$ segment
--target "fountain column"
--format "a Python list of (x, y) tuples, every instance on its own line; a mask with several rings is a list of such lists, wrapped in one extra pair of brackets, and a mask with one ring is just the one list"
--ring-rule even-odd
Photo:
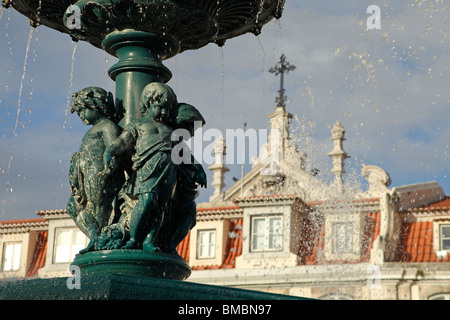
[(128, 29), (123, 31), (113, 32), (106, 36), (102, 43), (104, 50), (113, 55), (119, 58), (119, 61), (109, 69), (108, 73), (112, 80), (116, 81), (116, 106), (123, 117), (119, 124), (122, 128), (131, 121), (140, 118), (139, 104), (141, 92), (146, 85), (152, 82), (161, 82), (166, 83), (171, 79), (172, 75), (169, 69), (162, 64), (162, 60), (167, 59), (176, 55), (180, 51), (180, 47), (177, 41), (170, 37), (153, 33), (144, 32)]

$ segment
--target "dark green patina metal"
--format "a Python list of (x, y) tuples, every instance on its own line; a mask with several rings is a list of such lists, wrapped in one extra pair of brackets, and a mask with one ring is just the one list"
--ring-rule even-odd
[(160, 252), (153, 252), (149, 254), (142, 250), (118, 249), (120, 250), (108, 250), (91, 252), (77, 256), (73, 263), (80, 268), (81, 274), (81, 278), (88, 276), (99, 274), (113, 274), (136, 275), (145, 277), (162, 278), (177, 280), (185, 280), (190, 276), (191, 270), (185, 260), (178, 256), (173, 255)]
[(119, 113), (123, 114), (123, 118), (120, 125), (124, 126), (131, 121), (140, 118), (139, 106), (142, 89), (148, 84), (152, 82), (167, 82), (171, 79), (172, 75), (171, 71), (163, 65), (162, 61), (174, 56), (179, 53), (180, 49), (179, 43), (170, 37), (158, 34), (132, 30), (128, 29), (129, 30), (119, 31), (108, 34), (102, 42), (102, 46), (104, 50), (113, 55), (118, 57), (119, 61), (109, 69), (108, 73), (112, 80), (116, 81), (116, 103)]

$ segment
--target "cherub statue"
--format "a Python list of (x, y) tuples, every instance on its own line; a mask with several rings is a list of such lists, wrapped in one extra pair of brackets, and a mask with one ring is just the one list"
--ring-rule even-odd
[(126, 126), (121, 134), (107, 150), (104, 155), (104, 174), (109, 175), (116, 167), (121, 155), (134, 148), (132, 159), (133, 163), (132, 168), (134, 172), (126, 184), (125, 192), (132, 196), (137, 196), (138, 200), (131, 213), (129, 224), (129, 239), (122, 248), (127, 249), (142, 249), (152, 251), (158, 250), (154, 242), (161, 227), (164, 215), (168, 211), (168, 206), (176, 185), (176, 167), (171, 158), (172, 143), (171, 138), (173, 130), (168, 124), (171, 110), (177, 103), (176, 95), (170, 87), (162, 83), (152, 82), (145, 87), (141, 95), (140, 105), (142, 117)]
[[(197, 163), (191, 153), (190, 155), (186, 157), (179, 155), (182, 159), (188, 159), (187, 163), (183, 162), (177, 165), (177, 180), (175, 196), (171, 203), (171, 207), (169, 212), (164, 218), (163, 224), (157, 242), (160, 249), (168, 253), (177, 254), (176, 247), (186, 236), (196, 223), (196, 206), (195, 199), (198, 194), (198, 185), (205, 187), (207, 183), (206, 174), (201, 164)], [(185, 143), (182, 138), (193, 137), (195, 129), (205, 125), (205, 120), (196, 108), (191, 105), (184, 103), (179, 103), (172, 113), (172, 127), (176, 130), (180, 129), (188, 131), (180, 135), (181, 139), (175, 143)], [(181, 153), (188, 150), (187, 146), (179, 149)]]
[(119, 135), (122, 129), (114, 122), (116, 111), (113, 100), (112, 94), (99, 87), (88, 87), (77, 92), (72, 95), (71, 113), (76, 112), (84, 124), (92, 126), (83, 137), (79, 151), (72, 156), (69, 177), (72, 194), (68, 202), (67, 211), (81, 231), (89, 237), (90, 241), (87, 247), (79, 252), (82, 253), (94, 250), (98, 238), (103, 227), (107, 226), (110, 219), (114, 217), (116, 194), (123, 184), (125, 178), (119, 172), (112, 175), (98, 175), (103, 169), (103, 155), (105, 151)]

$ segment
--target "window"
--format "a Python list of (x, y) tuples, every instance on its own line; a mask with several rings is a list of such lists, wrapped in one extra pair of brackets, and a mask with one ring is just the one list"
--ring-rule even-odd
[(3, 271), (15, 271), (19, 270), (20, 266), (20, 260), (22, 244), (21, 242), (12, 242), (10, 243), (5, 243), (4, 245), (3, 256)]
[(439, 232), (440, 236), (440, 250), (449, 250), (450, 252), (450, 224), (442, 224), (441, 223)]
[(197, 257), (201, 259), (214, 258), (215, 256), (215, 248), (216, 230), (199, 230), (197, 239), (198, 239)]
[(283, 236), (282, 232), (283, 228), (282, 223), (282, 216), (258, 216), (252, 218), (251, 241), (251, 251), (255, 252), (268, 251), (278, 251), (282, 249), (282, 244)]
[(75, 228), (57, 228), (56, 231), (54, 251), (54, 263), (68, 263), (72, 261), (77, 253), (82, 249), (86, 247), (88, 239), (79, 229)]
[(334, 245), (333, 250), (335, 254), (341, 254), (352, 253), (353, 245), (353, 236), (352, 238), (353, 233), (352, 224), (350, 223), (333, 223), (333, 233)]

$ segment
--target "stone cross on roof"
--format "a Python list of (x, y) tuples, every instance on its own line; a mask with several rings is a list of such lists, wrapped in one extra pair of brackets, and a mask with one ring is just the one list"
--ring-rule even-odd
[(286, 62), (286, 57), (282, 54), (279, 62), (276, 66), (269, 69), (269, 73), (274, 73), (276, 77), (277, 76), (280, 75), (280, 86), (279, 95), (276, 99), (277, 105), (277, 107), (285, 107), (285, 102), (287, 98), (284, 93), (285, 93), (284, 84), (284, 74), (294, 70), (296, 67), (288, 62)]

